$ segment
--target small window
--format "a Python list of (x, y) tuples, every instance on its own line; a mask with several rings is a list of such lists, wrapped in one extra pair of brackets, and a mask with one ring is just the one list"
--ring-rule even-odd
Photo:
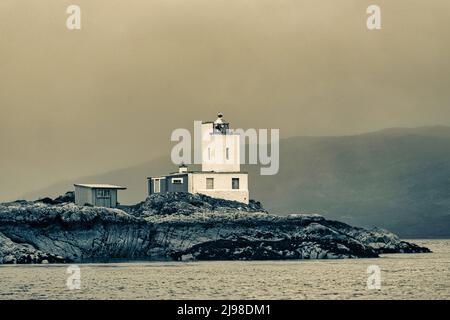
[(230, 150), (227, 146), (226, 151), (226, 160), (229, 160), (230, 158)]
[(232, 178), (232, 189), (237, 189), (241, 188), (239, 186), (239, 178)]
[(206, 189), (214, 189), (214, 178), (206, 178)]
[(109, 198), (110, 196), (110, 190), (100, 189), (96, 191), (98, 199), (99, 198)]
[(183, 184), (183, 178), (172, 178), (172, 184)]
[(155, 179), (154, 182), (154, 192), (156, 193), (160, 193), (160, 179)]

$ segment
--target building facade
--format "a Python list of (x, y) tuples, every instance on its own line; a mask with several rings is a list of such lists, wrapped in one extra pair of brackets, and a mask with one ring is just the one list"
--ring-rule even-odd
[(75, 184), (75, 204), (81, 206), (88, 205), (104, 207), (113, 208), (117, 207), (118, 202), (117, 193), (118, 190), (124, 190), (127, 188), (119, 186), (106, 184)]
[(240, 136), (230, 129), (229, 124), (223, 120), (222, 114), (219, 114), (217, 120), (213, 122), (202, 122), (202, 137), (201, 152), (202, 156), (201, 171), (189, 171), (186, 165), (181, 165), (178, 172), (167, 175), (155, 177), (148, 177), (148, 186), (149, 194), (171, 192), (184, 192), (204, 194), (213, 197), (236, 201), (248, 204), (249, 200), (248, 177), (248, 173), (240, 171)]

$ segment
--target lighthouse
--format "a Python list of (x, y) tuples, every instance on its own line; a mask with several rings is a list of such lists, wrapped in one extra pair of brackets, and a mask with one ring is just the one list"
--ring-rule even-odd
[(240, 160), (240, 135), (231, 128), (229, 122), (225, 121), (222, 113), (218, 113), (216, 120), (212, 121), (203, 121), (201, 125), (201, 171), (191, 171), (186, 165), (182, 164), (177, 171), (168, 175), (148, 178), (148, 186), (149, 194), (171, 192), (185, 192), (202, 194), (217, 198), (240, 202), (249, 204), (248, 173), (241, 171)]
[(202, 122), (202, 171), (223, 172), (240, 172), (240, 136), (232, 131), (230, 128), (230, 124), (223, 119), (223, 113), (218, 113), (217, 119), (213, 122)]

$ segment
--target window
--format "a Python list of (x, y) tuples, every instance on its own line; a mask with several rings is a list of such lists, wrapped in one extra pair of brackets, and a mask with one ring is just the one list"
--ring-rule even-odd
[(206, 189), (214, 189), (214, 178), (206, 178)]
[(108, 198), (112, 195), (110, 195), (110, 190), (102, 189), (98, 189), (96, 192), (97, 198)]
[(172, 184), (183, 184), (183, 178), (172, 178)]
[(239, 189), (239, 178), (232, 178), (232, 189)]
[(230, 151), (228, 147), (226, 149), (226, 159), (229, 160), (230, 156), (229, 158)]

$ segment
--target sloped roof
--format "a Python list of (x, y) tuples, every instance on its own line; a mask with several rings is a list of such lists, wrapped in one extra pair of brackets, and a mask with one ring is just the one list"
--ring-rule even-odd
[(127, 189), (126, 187), (114, 185), (108, 184), (74, 184), (74, 186), (76, 186), (95, 189), (118, 189), (123, 190)]

